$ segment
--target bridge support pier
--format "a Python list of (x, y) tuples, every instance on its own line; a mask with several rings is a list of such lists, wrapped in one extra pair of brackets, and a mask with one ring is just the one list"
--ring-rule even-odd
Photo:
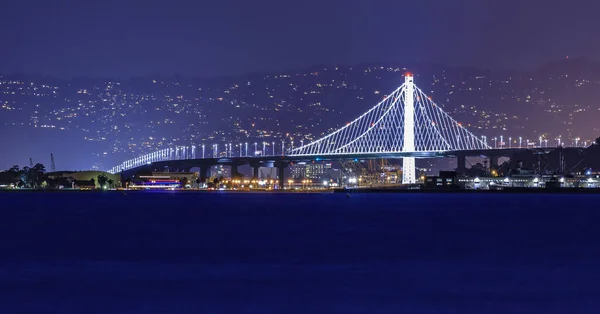
[(489, 164), (490, 170), (497, 170), (499, 165), (499, 156), (490, 156), (490, 166)]
[(238, 166), (237, 164), (233, 164), (229, 167), (231, 167), (231, 178), (233, 179), (237, 179), (241, 177), (241, 176), (238, 170)]
[(467, 169), (466, 168), (466, 155), (460, 155), (460, 154), (456, 156), (457, 160), (457, 166), (456, 171), (460, 173), (465, 173)]
[(279, 189), (282, 190), (284, 189), (285, 185), (285, 168), (286, 168), (288, 164), (286, 163), (277, 163), (275, 166), (277, 167), (278, 173), (278, 181)]
[(205, 183), (208, 178), (208, 173), (211, 167), (208, 165), (201, 165), (200, 168), (200, 174), (199, 172), (200, 181), (203, 183)]
[[(410, 152), (415, 151), (415, 127), (414, 94), (413, 75), (405, 75), (404, 94), (404, 123), (403, 146), (402, 150), (405, 152)], [(402, 184), (412, 184), (416, 183), (415, 157), (406, 157), (403, 158), (402, 179)]]
[(259, 179), (259, 175), (260, 167), (264, 165), (263, 164), (261, 161), (257, 160), (250, 160), (249, 163), (253, 170), (253, 174), (252, 179), (255, 180)]

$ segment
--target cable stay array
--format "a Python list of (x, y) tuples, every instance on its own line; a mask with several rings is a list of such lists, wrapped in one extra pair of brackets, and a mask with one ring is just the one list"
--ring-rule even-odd
[[(406, 129), (405, 104), (409, 89), (409, 83), (404, 83), (375, 106), (354, 120), (337, 130), (319, 139), (289, 151), (287, 155), (295, 156), (383, 154), (423, 152), (438, 152), (462, 150), (489, 149), (487, 144), (469, 131), (445, 112), (417, 87), (413, 85), (414, 118), (412, 122), (414, 126), (414, 134), (405, 134)], [(409, 143), (414, 140), (414, 148), (405, 147), (405, 142)]]

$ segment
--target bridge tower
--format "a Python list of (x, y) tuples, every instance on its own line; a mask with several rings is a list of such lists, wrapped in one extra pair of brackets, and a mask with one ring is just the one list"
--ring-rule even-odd
[[(413, 77), (410, 73), (405, 76), (404, 93), (404, 121), (403, 144), (402, 152), (415, 152), (415, 125), (414, 120), (415, 116), (414, 109), (414, 88)], [(402, 184), (411, 184), (416, 183), (415, 164), (415, 157), (403, 157), (403, 163)]]

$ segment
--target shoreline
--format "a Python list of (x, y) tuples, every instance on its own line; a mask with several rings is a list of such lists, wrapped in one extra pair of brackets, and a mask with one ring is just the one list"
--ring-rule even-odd
[(349, 189), (339, 188), (338, 189), (298, 191), (299, 190), (196, 190), (192, 189), (180, 190), (100, 190), (102, 189), (91, 190), (63, 189), (64, 190), (46, 189), (0, 189), (0, 193), (123, 193), (121, 194), (132, 193), (165, 192), (186, 193), (267, 193), (290, 194), (303, 194), (326, 193), (337, 194), (341, 193), (350, 194), (381, 193), (412, 193), (435, 194), (600, 194), (600, 188), (508, 188), (493, 190), (477, 190), (455, 189), (432, 189), (428, 188), (414, 189), (390, 188), (353, 188)]
[(429, 188), (417, 189), (402, 189), (394, 188), (396, 189), (384, 188), (369, 188), (367, 189), (339, 189), (334, 191), (334, 193), (362, 194), (365, 193), (421, 193), (454, 194), (600, 194), (600, 188), (515, 188), (493, 189), (482, 190), (452, 189), (433, 189)]

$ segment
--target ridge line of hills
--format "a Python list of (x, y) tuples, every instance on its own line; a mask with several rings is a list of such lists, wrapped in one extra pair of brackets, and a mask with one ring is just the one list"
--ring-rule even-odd
[(314, 66), (296, 70), (249, 74), (242, 76), (207, 79), (173, 75), (167, 76), (151, 75), (124, 80), (78, 78), (67, 80), (24, 74), (0, 75), (0, 124), (8, 128), (15, 126), (33, 129), (52, 129), (69, 138), (93, 142), (93, 149), (80, 153), (94, 165), (105, 169), (121, 160), (173, 145), (251, 141), (270, 141), (281, 138), (310, 141), (339, 127), (372, 107), (403, 82), (403, 76), (408, 70), (415, 75), (415, 83), (438, 104), (476, 135), (518, 137), (535, 140), (541, 137), (553, 141), (559, 136), (565, 141), (593, 141), (600, 133), (600, 63), (577, 59), (567, 59), (551, 63), (529, 72), (482, 70), (465, 67), (447, 67), (433, 64), (417, 63), (402, 65), (398, 63), (373, 63), (351, 66)]

